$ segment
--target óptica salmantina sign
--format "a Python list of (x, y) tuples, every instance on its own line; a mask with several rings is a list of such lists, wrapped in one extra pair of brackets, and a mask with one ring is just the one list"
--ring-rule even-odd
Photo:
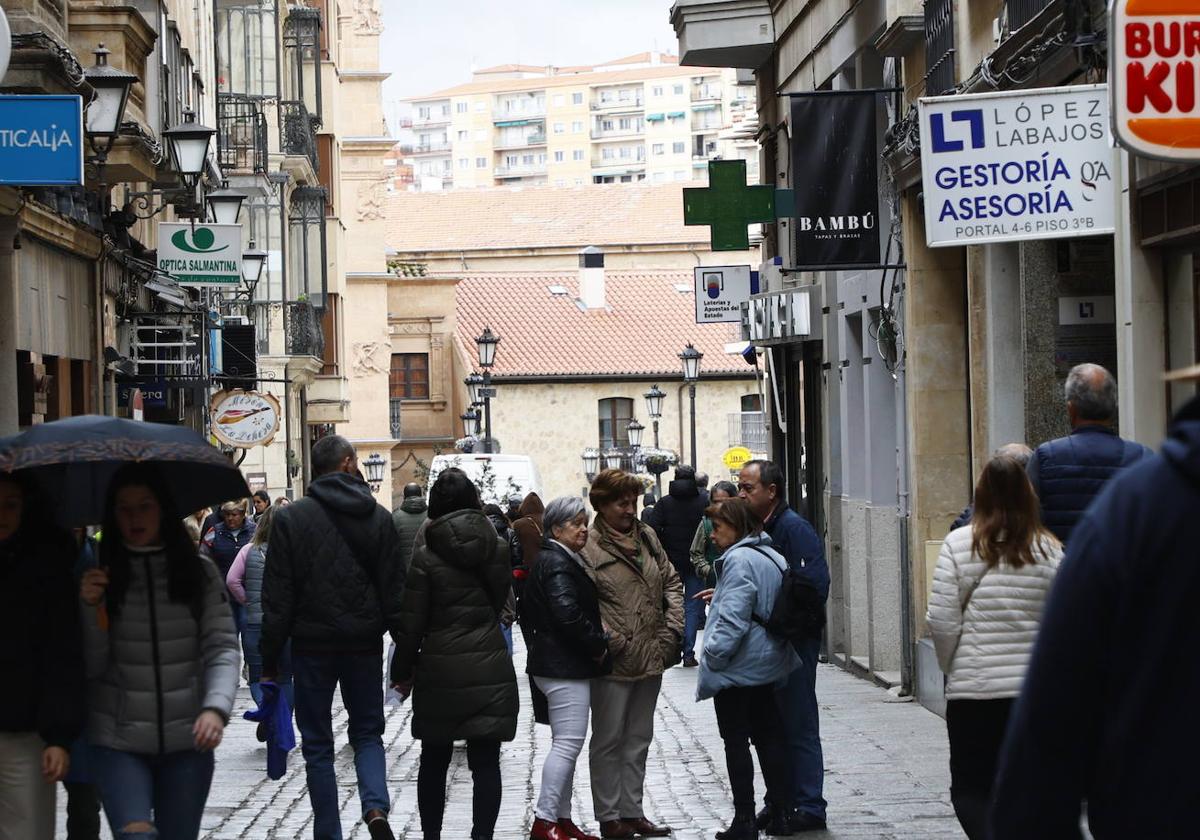
[(241, 267), (242, 257), (242, 226), (237, 224), (171, 223), (159, 223), (157, 257), (159, 270), (169, 275), (181, 285), (192, 286), (237, 287), (242, 281)]
[(0, 184), (24, 186), (78, 186), (84, 183), (84, 146), (82, 98), (77, 95), (1, 95), (0, 100)]
[(919, 103), (922, 169), (927, 245), (935, 247), (1097, 235), (1114, 232), (1116, 195), (1114, 178), (1116, 157), (1110, 137), (1109, 102), (1107, 85), (1080, 85), (1067, 87), (921, 99)]

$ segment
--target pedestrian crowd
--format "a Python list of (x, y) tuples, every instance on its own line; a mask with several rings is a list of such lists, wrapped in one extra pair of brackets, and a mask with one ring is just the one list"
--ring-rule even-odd
[[(61, 531), (37, 485), (19, 474), (0, 474), (0, 617), (7, 691), (0, 695), (0, 840), (42, 840), (55, 836), (55, 784), (65, 783), (70, 840), (98, 837), (101, 808), (116, 838), (197, 839), (220, 745), (243, 676), (248, 684), (272, 779), (282, 775), (295, 713), (316, 840), (341, 840), (340, 799), (334, 764), (333, 696), (341, 689), (363, 823), (372, 840), (393, 838), (384, 746), (385, 695), (412, 704), (412, 735), (421, 744), (416, 800), (424, 839), (441, 840), (454, 743), (463, 741), (473, 784), (471, 840), (515, 835), (501, 826), (501, 744), (515, 739), (520, 700), (511, 640), (514, 622), (523, 634), (533, 718), (552, 732), (528, 836), (533, 840), (663, 837), (672, 831), (646, 814), (643, 787), (664, 671), (696, 667), (696, 700), (712, 702), (733, 800), (730, 824), (716, 840), (792, 835), (827, 827), (816, 680), (830, 576), (819, 534), (785, 497), (785, 472), (770, 460), (749, 461), (734, 482), (716, 482), (681, 464), (663, 497), (648, 506), (641, 478), (614, 468), (598, 473), (587, 495), (542, 501), (536, 494), (485, 507), (475, 484), (461, 469), (445, 468), (427, 489), (409, 484), (392, 514), (377, 504), (348, 440), (331, 434), (312, 446), (313, 478), (303, 499), (273, 501), (266, 492), (181, 516), (157, 467), (127, 463), (110, 480), (98, 529)], [(952, 806), (970, 839), (1078, 836), (1082, 802), (1096, 836), (1182, 836), (1193, 775), (1183, 762), (1198, 738), (1186, 721), (1197, 680), (1172, 664), (1200, 634), (1189, 600), (1199, 581), (1187, 518), (1200, 509), (1200, 399), (1179, 413), (1161, 457), (1116, 435), (1116, 384), (1104, 368), (1082, 364), (1066, 380), (1066, 405), (1072, 433), (1031, 450), (1020, 443), (1003, 447), (983, 466), (970, 504), (944, 539), (925, 619), (945, 682)], [(590, 730), (588, 765), (598, 836), (581, 826), (572, 810), (574, 778)], [(756, 797), (753, 750), (767, 788)]]

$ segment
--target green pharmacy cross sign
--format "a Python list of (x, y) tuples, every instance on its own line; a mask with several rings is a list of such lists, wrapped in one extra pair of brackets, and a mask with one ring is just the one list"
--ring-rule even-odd
[(684, 225), (707, 225), (711, 227), (711, 246), (714, 251), (748, 250), (749, 246), (748, 225), (754, 223), (767, 223), (776, 221), (775, 187), (765, 185), (747, 186), (746, 162), (742, 160), (709, 161), (709, 186), (705, 188), (684, 188)]

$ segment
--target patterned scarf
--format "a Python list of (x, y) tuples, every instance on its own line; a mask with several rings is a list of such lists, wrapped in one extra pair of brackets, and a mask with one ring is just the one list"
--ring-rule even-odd
[(643, 545), (641, 540), (639, 524), (635, 521), (634, 526), (629, 533), (622, 534), (611, 528), (601, 515), (596, 515), (594, 525), (599, 535), (599, 547), (613, 556), (623, 557), (632, 562), (640, 569), (643, 565)]

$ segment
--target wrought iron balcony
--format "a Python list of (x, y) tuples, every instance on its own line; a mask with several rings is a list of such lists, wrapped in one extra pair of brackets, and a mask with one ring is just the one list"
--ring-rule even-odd
[(304, 355), (322, 358), (324, 351), (324, 339), (320, 317), (315, 308), (308, 301), (294, 301), (285, 304), (285, 320), (284, 324), (287, 355), (292, 356)]
[(243, 95), (220, 93), (218, 97), (217, 108), (218, 128), (217, 141), (218, 161), (223, 170), (262, 173), (267, 172), (268, 146), (266, 119), (258, 100)]
[(1009, 32), (1015, 32), (1028, 23), (1050, 4), (1051, 0), (1007, 0), (1006, 5)]
[(397, 440), (402, 439), (402, 410), (403, 400), (394, 397), (389, 399), (390, 431), (392, 439)]
[(304, 104), (298, 101), (280, 101), (280, 127), (282, 151), (288, 155), (299, 155), (308, 157), (314, 169), (319, 167), (315, 127), (316, 123)]
[(924, 15), (926, 67), (925, 88), (926, 95), (933, 96), (947, 93), (955, 89), (955, 53), (954, 40), (955, 34), (953, 0), (924, 0)]

